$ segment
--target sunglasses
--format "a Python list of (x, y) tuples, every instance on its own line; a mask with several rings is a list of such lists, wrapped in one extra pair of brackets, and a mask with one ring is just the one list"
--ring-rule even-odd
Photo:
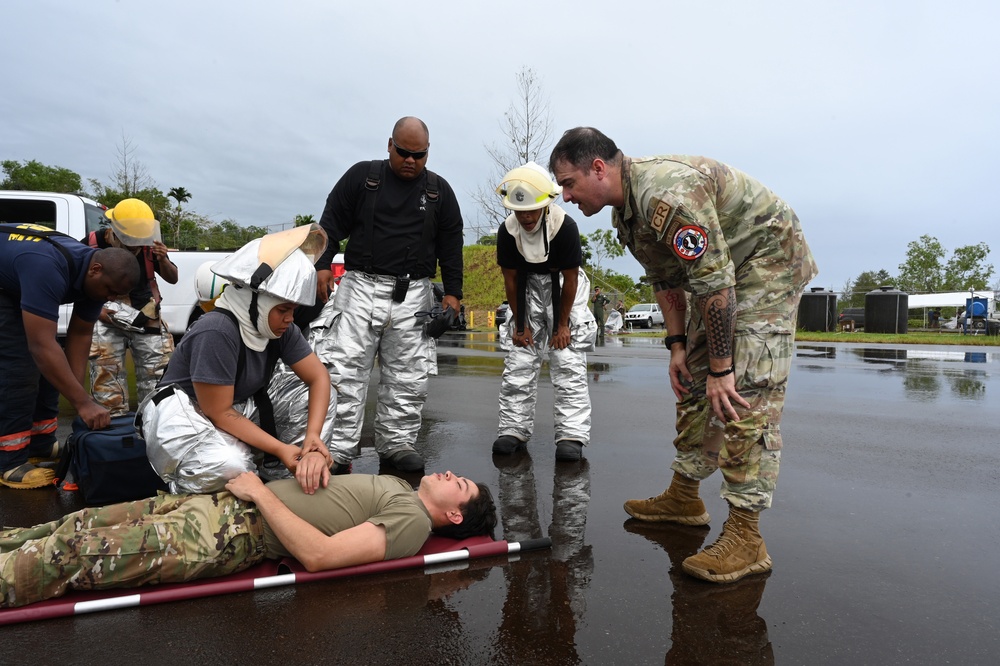
[(415, 160), (423, 159), (427, 154), (429, 150), (415, 151), (410, 151), (400, 147), (392, 140), (393, 147), (396, 153), (405, 160), (412, 157)]

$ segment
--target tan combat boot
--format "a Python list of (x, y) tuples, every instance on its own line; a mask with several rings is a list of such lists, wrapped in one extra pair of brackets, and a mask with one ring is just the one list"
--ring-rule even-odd
[(660, 495), (644, 500), (629, 500), (625, 502), (624, 509), (631, 516), (640, 520), (658, 522), (672, 522), (687, 525), (704, 525), (709, 522), (710, 517), (703, 502), (698, 495), (699, 481), (689, 479), (675, 472), (669, 488)]
[(719, 583), (734, 582), (749, 574), (762, 573), (771, 570), (772, 562), (767, 552), (765, 544), (759, 532), (759, 513), (730, 506), (730, 514), (723, 527), (723, 531), (714, 543), (699, 553), (688, 558), (682, 564), (684, 571), (690, 575), (709, 581)]

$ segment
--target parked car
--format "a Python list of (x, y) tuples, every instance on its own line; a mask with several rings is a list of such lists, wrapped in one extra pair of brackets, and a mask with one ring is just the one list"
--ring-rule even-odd
[(625, 313), (625, 324), (643, 328), (651, 328), (655, 325), (663, 326), (664, 322), (664, 318), (659, 305), (656, 303), (641, 303), (633, 306)]
[(502, 304), (497, 307), (495, 311), (495, 321), (498, 331), (506, 321), (508, 315), (509, 307), (508, 301), (503, 301)]
[[(443, 311), (442, 302), (445, 295), (443, 284), (439, 282), (433, 282), (432, 286), (435, 302), (434, 311)], [(460, 304), (460, 311), (458, 315), (451, 326), (451, 330), (456, 330), (463, 331), (467, 329), (467, 323), (464, 304)]]
[(865, 309), (863, 308), (846, 308), (840, 313), (838, 321), (841, 324), (849, 320), (854, 320), (854, 328), (864, 328), (865, 324)]

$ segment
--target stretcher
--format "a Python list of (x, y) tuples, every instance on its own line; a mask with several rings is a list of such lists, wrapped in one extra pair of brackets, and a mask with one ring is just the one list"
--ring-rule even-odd
[(64, 596), (21, 607), (0, 610), (0, 626), (81, 614), (184, 600), (311, 582), (409, 569), (422, 568), (430, 572), (438, 565), (472, 559), (513, 554), (552, 547), (549, 537), (518, 542), (495, 541), (485, 536), (460, 541), (432, 535), (416, 555), (408, 557), (318, 572), (308, 572), (293, 558), (265, 561), (237, 574), (173, 584), (94, 591), (72, 591)]

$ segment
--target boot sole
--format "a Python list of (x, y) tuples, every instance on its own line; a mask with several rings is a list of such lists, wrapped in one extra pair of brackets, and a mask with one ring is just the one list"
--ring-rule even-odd
[(642, 514), (631, 510), (626, 503), (624, 507), (625, 512), (635, 519), (648, 522), (668, 522), (692, 526), (707, 525), (710, 521), (710, 515), (706, 512), (697, 516), (678, 516), (659, 514)]
[(756, 562), (741, 570), (725, 574), (715, 574), (703, 569), (691, 566), (686, 561), (682, 563), (682, 567), (685, 572), (691, 576), (715, 583), (730, 583), (739, 580), (748, 575), (754, 574), (765, 573), (772, 569), (772, 561), (769, 555), (760, 562)]
[(42, 482), (17, 482), (0, 480), (0, 487), (6, 487), (17, 490), (34, 489), (49, 487), (54, 485), (55, 480), (54, 476)]

